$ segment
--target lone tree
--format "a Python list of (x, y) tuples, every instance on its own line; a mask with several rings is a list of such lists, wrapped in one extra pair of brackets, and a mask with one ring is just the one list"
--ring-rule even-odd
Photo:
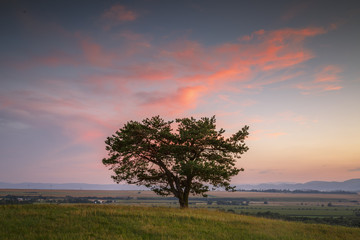
[[(230, 178), (238, 174), (244, 168), (237, 168), (234, 163), (249, 148), (243, 143), (248, 134), (248, 126), (245, 126), (239, 131), (228, 138), (223, 137), (224, 129), (216, 130), (216, 121), (215, 116), (209, 118), (205, 117), (198, 120), (192, 118), (184, 118), (173, 121), (165, 121), (158, 116), (147, 118), (141, 122), (131, 121), (127, 123), (113, 135), (105, 140), (108, 157), (102, 160), (103, 164), (110, 167), (114, 174), (112, 178), (118, 183), (125, 181), (130, 184), (144, 185), (160, 195), (166, 196), (173, 195), (178, 199), (181, 208), (187, 208), (189, 193), (206, 196), (210, 184), (214, 187), (223, 187), (228, 191), (234, 191), (234, 187), (230, 187)], [(177, 126), (176, 132), (172, 129), (172, 125)]]

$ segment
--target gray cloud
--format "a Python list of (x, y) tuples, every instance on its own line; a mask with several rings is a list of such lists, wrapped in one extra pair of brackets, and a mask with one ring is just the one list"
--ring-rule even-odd
[(359, 171), (360, 171), (360, 166), (359, 168), (349, 169), (348, 171), (352, 172)]
[(3, 119), (0, 118), (0, 127), (7, 128), (15, 129), (20, 130), (27, 129), (31, 127), (29, 125), (22, 122), (16, 121), (11, 121)]

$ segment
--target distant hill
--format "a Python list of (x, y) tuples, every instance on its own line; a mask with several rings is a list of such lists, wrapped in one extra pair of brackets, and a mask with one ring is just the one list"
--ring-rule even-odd
[(56, 183), (31, 183), (27, 182), (23, 183), (12, 183), (0, 182), (0, 189), (52, 189), (57, 190), (61, 189), (66, 190), (147, 190), (147, 188), (134, 185), (122, 184), (98, 184), (76, 183), (60, 183), (62, 184)]
[(307, 190), (330, 191), (349, 191), (360, 192), (360, 179), (351, 179), (343, 182), (339, 182), (331, 181), (333, 182), (321, 181), (314, 181), (303, 183), (266, 183), (254, 185), (247, 184), (245, 185), (237, 185), (237, 189), (248, 190), (265, 190), (269, 189), (284, 190)]
[[(266, 190), (270, 189), (283, 190), (307, 190), (330, 191), (349, 191), (360, 192), (360, 179), (353, 179), (342, 182), (312, 181), (305, 183), (266, 183), (253, 185), (249, 184), (241, 185), (236, 185), (236, 189), (249, 190)], [(57, 190), (61, 189), (72, 190), (147, 190), (147, 187), (140, 187), (135, 185), (121, 184), (98, 184), (76, 183), (31, 183), (27, 182), (23, 183), (12, 183), (0, 182), (0, 189), (52, 189)]]

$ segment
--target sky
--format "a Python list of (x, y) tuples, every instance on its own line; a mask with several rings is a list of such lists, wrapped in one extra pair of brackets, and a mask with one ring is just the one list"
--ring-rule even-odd
[(341, 181), (360, 177), (360, 1), (159, 1), (155, 0), (133, 1), (34, 1), (1, 0), (0, 14), (0, 182), (18, 182), (66, 183), (75, 182), (105, 184), (112, 184), (111, 173), (100, 161), (107, 156), (104, 140), (127, 122), (159, 115), (167, 120), (192, 116), (196, 118), (216, 116), (218, 129), (224, 128), (227, 137), (246, 125), (250, 126), (250, 135), (246, 142), (250, 149), (235, 165), (246, 169), (231, 180), (233, 184), (276, 182), (305, 182), (314, 180)]

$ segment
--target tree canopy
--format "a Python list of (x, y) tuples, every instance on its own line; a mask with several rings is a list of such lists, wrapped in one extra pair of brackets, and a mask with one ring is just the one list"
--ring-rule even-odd
[(223, 136), (225, 130), (221, 129), (217, 131), (215, 115), (211, 118), (205, 117), (198, 120), (191, 118), (184, 118), (173, 121), (165, 121), (159, 116), (147, 118), (141, 122), (135, 121), (129, 121), (114, 134), (105, 140), (108, 157), (101, 161), (114, 172), (113, 178), (115, 182), (119, 183), (124, 181), (128, 183), (146, 186), (158, 194), (165, 196), (172, 195), (179, 199), (180, 208), (187, 208), (189, 194), (200, 194), (206, 197), (206, 192), (210, 190), (208, 186), (221, 187), (228, 191), (235, 190), (230, 185), (230, 178), (238, 174), (244, 168), (237, 168), (235, 164), (237, 159), (249, 149), (244, 142), (248, 134), (249, 127), (245, 126), (229, 138)]

